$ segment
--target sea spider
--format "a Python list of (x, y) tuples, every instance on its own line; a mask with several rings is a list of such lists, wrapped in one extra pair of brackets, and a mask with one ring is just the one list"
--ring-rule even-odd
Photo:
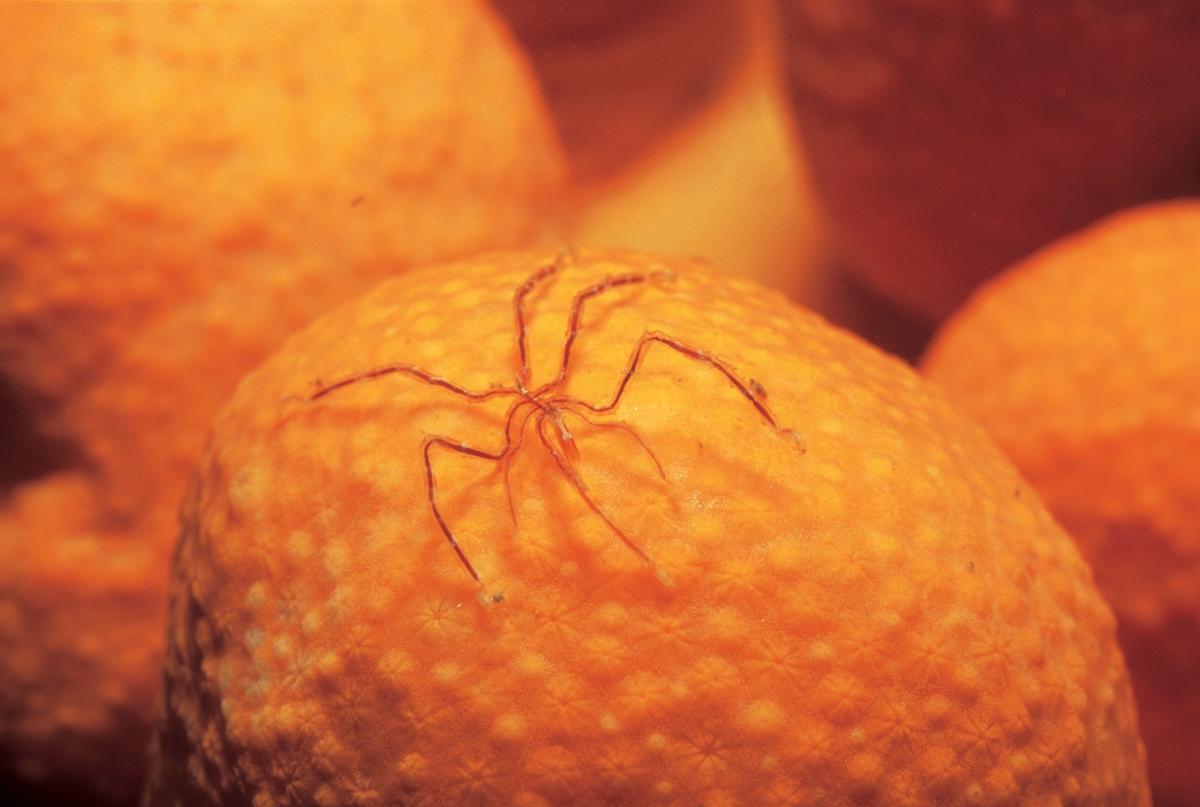
[(651, 345), (660, 344), (688, 358), (716, 369), (755, 409), (768, 426), (803, 450), (803, 443), (793, 430), (781, 428), (765, 402), (766, 391), (756, 379), (742, 380), (729, 364), (704, 351), (657, 330), (646, 330), (634, 346), (612, 398), (605, 404), (595, 404), (569, 396), (563, 390), (568, 378), (572, 349), (580, 332), (584, 306), (589, 300), (621, 287), (668, 281), (675, 277), (669, 272), (634, 272), (612, 275), (576, 293), (570, 308), (567, 331), (557, 374), (548, 382), (532, 387), (525, 309), (526, 297), (539, 285), (560, 272), (566, 264), (563, 256), (532, 273), (515, 291), (512, 301), (519, 367), (513, 386), (495, 386), (483, 391), (472, 391), (415, 365), (399, 363), (369, 369), (328, 383), (316, 382), (316, 389), (305, 399), (310, 403), (357, 383), (399, 373), (446, 390), (472, 403), (504, 397), (515, 398), (505, 417), (503, 446), (497, 451), (487, 451), (441, 435), (427, 435), (421, 445), (430, 508), (439, 528), (474, 581), (482, 586), (480, 576), (464, 552), (438, 507), (432, 451), (436, 448), (501, 463), (510, 514), (515, 530), (517, 519), (509, 470), (514, 456), (521, 449), (528, 424), (532, 419), (538, 440), (585, 503), (631, 551), (651, 567), (662, 582), (671, 583), (647, 552), (615, 522), (590, 492), (575, 466), (581, 455), (567, 421), (568, 414), (598, 429), (617, 429), (633, 437), (650, 458), (661, 478), (667, 479), (662, 464), (638, 432), (626, 423), (596, 421), (592, 416), (609, 414), (616, 409)]

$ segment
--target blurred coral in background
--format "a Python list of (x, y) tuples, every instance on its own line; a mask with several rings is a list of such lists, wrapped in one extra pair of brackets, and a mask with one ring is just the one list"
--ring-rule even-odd
[[(600, 168), (579, 169), (565, 211), (562, 238), (572, 244), (613, 246), (706, 259), (714, 265), (778, 289), (829, 318), (910, 359), (917, 357), (929, 331), (884, 301), (865, 292), (842, 270), (811, 183), (807, 161), (799, 146), (784, 85), (775, 7), (769, 0), (728, 3), (651, 2), (639, 5), (637, 13), (620, 15), (615, 6), (499, 1), (515, 24), (539, 33), (529, 41), (544, 85), (555, 95), (555, 56), (601, 55), (571, 74), (572, 82), (557, 92), (570, 92), (576, 103), (555, 106), (561, 130), (575, 129), (596, 139), (579, 144), (599, 148), (608, 141), (608, 129), (638, 122), (637, 112), (614, 100), (619, 96), (665, 95), (653, 126), (643, 121), (643, 137), (624, 148)], [(682, 82), (674, 82), (687, 67), (698, 77), (690, 94), (682, 94)], [(701, 48), (717, 36), (732, 41), (715, 48)], [(634, 66), (650, 76), (632, 83), (629, 78)], [(687, 17), (687, 23), (671, 28), (661, 21)], [(553, 8), (539, 26), (534, 12)], [(703, 22), (724, 27), (718, 32), (697, 27)], [(652, 52), (665, 70), (648, 67)], [(572, 33), (550, 37), (547, 27)]]
[(1200, 190), (1200, 5), (1192, 0), (1043, 2), (1039, 0), (779, 0), (791, 92), (802, 139), (818, 189), (851, 268), (877, 289), (927, 319), (938, 320), (960, 304), (975, 285), (1040, 246), (1124, 206)]
[(641, 152), (611, 175), (576, 184), (569, 236), (572, 242), (626, 247), (666, 254), (697, 256), (809, 302), (820, 294), (825, 281), (826, 247), (819, 212), (810, 192), (803, 157), (794, 146), (790, 121), (779, 79), (774, 22), (765, 3), (741, 4), (743, 22), (730, 31), (746, 40), (710, 102), (676, 123), (675, 129), (646, 145)]
[(747, 45), (745, 4), (739, 0), (608, 0), (604, 2), (563, 2), (559, 0), (490, 0), (528, 52), (554, 116), (577, 179), (605, 177), (693, 115), (716, 96)]
[[(472, 346), (482, 325), (464, 299), (510, 327), (512, 299), (478, 300), (481, 288), (509, 288), (522, 273), (482, 251), (534, 246), (565, 259), (612, 247), (606, 266), (678, 263), (697, 276), (681, 330), (716, 315), (722, 293), (738, 312), (703, 338), (752, 356), (766, 378), (777, 333), (737, 306), (761, 294), (776, 324), (806, 317), (749, 284), (763, 284), (909, 362), (948, 316), (922, 366), (1013, 458), (1081, 548), (1118, 617), (1143, 717), (1152, 783), (1165, 806), (1196, 803), (1200, 714), (1199, 543), (1200, 461), (1200, 218), (1194, 200), (1111, 212), (1200, 190), (1200, 3), (1184, 0), (1036, 2), (1032, 0), (410, 0), (406, 2), (207, 3), (0, 3), (0, 802), (119, 805), (137, 798), (162, 664), (169, 567), (185, 493), (215, 416), (245, 376), (309, 322), (394, 275), (433, 262), (478, 281), (445, 310), (415, 299), (426, 320), (362, 308), (336, 343), (285, 355), (352, 359), (390, 341), (378, 358), (442, 350), (436, 322)], [(1055, 692), (1018, 694), (1064, 719), (1063, 730), (969, 792), (999, 804), (1034, 779), (1072, 803), (1081, 787), (1143, 799), (1138, 748), (1108, 616), (1067, 546), (1007, 579), (1041, 592), (1047, 576), (1071, 589), (1021, 649), (1061, 647), (1068, 623), (1073, 651), (1037, 655)], [(869, 433), (829, 433), (839, 461), (803, 486), (788, 476), (779, 507), (825, 523), (823, 507), (863, 481), (881, 420), (910, 411), (912, 374), (818, 325), (780, 354), (796, 417), (842, 400)], [(1009, 471), (923, 392), (918, 406), (982, 459), (945, 462), (949, 443), (914, 444), (902, 478), (945, 467), (924, 506), (975, 525), (962, 483), (977, 465)], [(937, 544), (945, 536), (903, 528), (861, 536), (849, 526), (822, 544), (838, 557)], [(872, 778), (873, 763), (860, 765), (859, 802), (940, 793), (935, 748), (914, 780)], [(766, 561), (729, 552), (735, 574), (709, 588), (784, 596)], [(987, 498), (978, 513), (1025, 513), (1051, 546), (1062, 542), (1036, 502)], [(1108, 677), (1083, 706), (1073, 677), (1082, 657), (1103, 659)], [(932, 597), (985, 597), (973, 566)], [(226, 562), (193, 547), (176, 587)], [(1118, 765), (1083, 768), (1081, 731), (1093, 751), (1107, 745)], [(946, 730), (921, 704), (923, 728), (903, 730), (916, 743)], [(823, 399), (803, 399), (811, 375), (829, 372)], [(612, 317), (653, 316), (617, 294)], [(725, 492), (738, 503), (752, 500), (742, 475)], [(857, 503), (892, 508), (870, 484)], [(997, 755), (1003, 747), (983, 732), (977, 753)], [(248, 414), (229, 446), (258, 433)], [(741, 278), (728, 280), (690, 262), (694, 258)], [(844, 721), (828, 741), (845, 742), (854, 721)], [(280, 474), (312, 484), (291, 460)], [(328, 371), (296, 365), (293, 381)], [(212, 673), (174, 668), (179, 681)], [(389, 783), (417, 774), (394, 766)], [(176, 650), (199, 641), (176, 633)], [(970, 670), (952, 684), (971, 690)]]
[(128, 803), (140, 782), (163, 635), (167, 562), (176, 531), (175, 511), (211, 416), (242, 375), (295, 328), (326, 307), (414, 264), (540, 237), (565, 175), (564, 160), (530, 71), (489, 9), (474, 3), (7, 5), (0, 11), (0, 379), (9, 418), (3, 429), (25, 440), (0, 500), (0, 758), (4, 776), (51, 800), (94, 795)]
[(1200, 802), (1200, 519), (1200, 199), (1148, 206), (1116, 215), (1054, 244), (988, 283), (943, 326), (924, 361), (925, 371), (968, 413), (976, 417), (1010, 456), (1079, 544), (1116, 613), (1137, 696), (1152, 785), (1159, 805), (1192, 805)]

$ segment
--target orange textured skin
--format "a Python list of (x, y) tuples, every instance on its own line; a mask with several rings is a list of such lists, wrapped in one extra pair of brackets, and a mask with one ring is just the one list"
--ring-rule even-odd
[(748, 23), (743, 0), (610, 0), (598, 3), (564, 3), (559, 0), (490, 0), (528, 53), (558, 124), (558, 129), (578, 179), (598, 179), (610, 174), (704, 106), (722, 86), (747, 44)]
[(651, 349), (615, 415), (639, 432), (666, 468), (665, 483), (629, 436), (572, 423), (583, 476), (598, 502), (646, 549), (668, 586), (582, 503), (535, 437), (527, 438), (511, 469), (519, 524), (514, 533), (496, 465), (446, 452), (433, 455), (439, 501), (484, 584), (478, 590), (431, 516), (419, 447), (425, 435), (443, 435), (493, 451), (500, 446), (505, 402), (472, 403), (403, 375), (362, 382), (308, 403), (314, 383), (392, 362), (410, 362), (475, 390), (512, 382), (517, 366), (511, 295), (549, 253), (499, 253), (398, 278), (318, 321), (245, 379), (219, 419), (186, 510), (174, 571), (164, 696), (147, 804), (178, 804), (826, 804), (1149, 804), (1135, 711), (1112, 617), (1078, 552), (996, 448), (908, 369), (767, 290), (688, 261), (589, 251), (529, 298), (533, 382), (550, 378), (560, 359), (572, 294), (614, 273), (671, 271), (674, 279), (603, 294), (585, 309), (567, 391), (596, 403), (611, 397), (635, 342), (646, 329), (661, 330), (716, 355), (763, 388), (780, 424), (799, 433), (807, 450), (771, 428), (716, 370), (660, 346)]
[(1200, 4), (1187, 0), (1044, 2), (1040, 0), (778, 0), (786, 26), (789, 74), (800, 129), (817, 187), (859, 273), (879, 290), (928, 318), (941, 318), (956, 308), (977, 284), (1054, 239), (1122, 207), (1200, 190), (1195, 168), (1200, 136)]
[[(43, 425), (72, 436), (86, 430), (112, 438), (111, 424), (88, 422), (115, 396), (132, 394), (126, 384), (87, 405), (71, 406), (107, 376), (142, 371), (119, 364), (195, 362), (206, 340), (255, 355), (338, 298), (363, 289), (365, 282), (411, 265), (527, 238), (561, 173), (560, 155), (531, 75), (487, 9), (467, 2), (457, 14), (423, 4), (306, 4), (301, 11), (268, 4), (206, 6), (183, 3), (89, 6), (19, 5), (6, 10), (0, 34), (5, 68), (0, 69), (0, 350), (0, 372), (29, 403), (47, 412)], [(204, 395), (210, 375), (193, 392)], [(106, 444), (95, 451), (122, 452)]]
[(61, 471), (13, 490), (0, 510), (0, 768), (0, 789), (10, 804), (132, 804), (146, 769), (145, 753), (162, 656), (169, 543), (163, 539), (177, 529), (176, 508), (156, 503), (132, 525), (113, 524), (97, 495), (93, 479), (80, 471)]
[(178, 530), (175, 512), (210, 419), (241, 376), (298, 327), (332, 304), (412, 265), (497, 246), (525, 244), (541, 230), (544, 208), (565, 177), (565, 162), (531, 72), (489, 8), (478, 2), (451, 4), (14, 4), (0, 12), (0, 394), (17, 399), (21, 423), (55, 444), (60, 474), (30, 480), (0, 492), (0, 543), (13, 561), (0, 569), (0, 791), (6, 774), (60, 785), (67, 778), (126, 803), (136, 792), (152, 713), (153, 673), (161, 653), (169, 547)]
[(1152, 786), (1162, 804), (1200, 804), (1200, 556), (1200, 226), (1200, 201), (1150, 206), (1115, 216), (1042, 252), (992, 282), (943, 327), (925, 360), (925, 372), (981, 423), (1006, 450), (1081, 547), (1118, 618), (1138, 700)]

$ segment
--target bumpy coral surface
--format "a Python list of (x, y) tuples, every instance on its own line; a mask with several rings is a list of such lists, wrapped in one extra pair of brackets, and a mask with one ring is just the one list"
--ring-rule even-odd
[[(466, 2), (454, 13), (425, 4), (310, 4), (298, 10), (267, 4), (205, 6), (185, 3), (89, 6), (21, 6), (5, 10), (0, 84), (0, 250), (0, 371), (30, 401), (56, 412), (119, 368), (128, 353), (152, 353), (181, 365), (193, 361), (206, 340), (258, 351), (364, 281), (417, 263), (514, 240), (528, 234), (561, 166), (530, 76), (486, 10)], [(63, 413), (60, 429), (73, 435), (93, 424), (75, 408)], [(212, 382), (207, 375), (192, 391), (201, 394)], [(126, 384), (106, 397), (132, 394)], [(107, 422), (93, 430), (112, 436)]]
[(877, 288), (926, 318), (939, 319), (955, 309), (976, 285), (1054, 239), (1128, 205), (1200, 190), (1194, 167), (1200, 136), (1200, 58), (1200, 6), (1191, 0), (1043, 2), (1039, 0), (778, 0), (786, 26), (789, 73), (799, 126), (816, 182), (857, 271)]
[(168, 549), (176, 533), (174, 512), (211, 417), (239, 378), (293, 330), (332, 304), (417, 263), (533, 237), (565, 168), (532, 74), (487, 6), (456, 4), (11, 4), (0, 13), (0, 392), (22, 414), (20, 424), (54, 446), (53, 477), (9, 472), (0, 518), (4, 551), (11, 553), (0, 595), (0, 771), (59, 782), (69, 775), (101, 790), (129, 793), (137, 786), (112, 782), (115, 772), (135, 768), (148, 733), (155, 659), (161, 650)]
[(1200, 204), (1193, 201), (1149, 207), (1115, 216), (1043, 252), (988, 285), (943, 328), (925, 361), (926, 372), (987, 428), (1032, 483), (1092, 563), (1099, 586), (1116, 612), (1138, 699), (1152, 785), (1161, 804), (1200, 804), (1200, 535), (1200, 211)]
[[(1111, 616), (1076, 549), (996, 448), (908, 369), (771, 293), (690, 262), (619, 253), (499, 253), (398, 278), (312, 325), (245, 379), (219, 420), (188, 505), (174, 570), (162, 716), (149, 790), (149, 804), (896, 804), (1148, 804), (1133, 699)], [(522, 374), (513, 293), (538, 267), (557, 267), (523, 298), (529, 375)], [(584, 299), (576, 329), (568, 325), (575, 299)], [(467, 559), (456, 556), (438, 516)]]

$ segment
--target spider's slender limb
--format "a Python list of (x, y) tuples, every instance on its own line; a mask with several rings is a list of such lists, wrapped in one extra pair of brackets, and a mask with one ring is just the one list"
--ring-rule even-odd
[(539, 268), (524, 281), (515, 291), (513, 297), (513, 310), (519, 357), (519, 381), (525, 388), (530, 384), (531, 370), (529, 362), (527, 339), (527, 326), (525, 318), (525, 299), (532, 290), (544, 281), (560, 272), (565, 266), (569, 253), (564, 251), (559, 253), (553, 262)]
[(557, 434), (559, 448), (566, 459), (573, 462), (578, 462), (581, 457), (576, 441), (566, 424), (561, 408), (546, 408), (540, 421), (549, 418)]
[(653, 463), (661, 479), (667, 481), (664, 467), (654, 452), (637, 431), (627, 423), (619, 421), (610, 423), (598, 421), (588, 416), (576, 405), (582, 403), (571, 398), (554, 398), (550, 403), (575, 415), (593, 427), (599, 429), (615, 429), (626, 433), (632, 437), (649, 457)]
[(589, 507), (630, 550), (654, 569), (656, 573), (662, 580), (666, 578), (649, 555), (620, 528), (591, 495), (586, 485), (578, 472), (547, 433), (545, 428), (547, 421), (544, 412), (538, 418), (536, 428), (540, 441), (569, 481)]
[(577, 293), (572, 303), (568, 319), (568, 326), (558, 373), (555, 378), (540, 387), (538, 393), (544, 393), (559, 386), (566, 380), (572, 349), (581, 329), (583, 310), (586, 303), (593, 298), (612, 290), (631, 285), (665, 281), (673, 278), (673, 274), (667, 271), (629, 273), (611, 276)]
[(498, 452), (488, 452), (442, 436), (430, 436), (423, 441), (422, 448), (426, 473), (427, 493), (431, 509), (437, 523), (459, 559), (476, 582), (481, 583), (480, 577), (452, 532), (438, 506), (436, 495), (436, 481), (432, 465), (431, 452), (434, 447), (439, 447), (469, 456), (492, 461), (502, 461), (512, 447), (506, 438), (506, 445)]
[(722, 360), (698, 348), (693, 347), (662, 332), (648, 331), (642, 335), (632, 352), (624, 373), (610, 402), (599, 406), (582, 401), (573, 402), (597, 414), (610, 413), (620, 402), (630, 382), (639, 368), (650, 346), (656, 343), (661, 344), (686, 357), (710, 366), (722, 374), (729, 382), (755, 409), (766, 423), (777, 433), (790, 439), (803, 451), (805, 446), (799, 435), (791, 429), (781, 427), (763, 399), (754, 392), (752, 383), (743, 381), (732, 367)]
[(392, 364), (374, 368), (347, 376), (327, 384), (319, 384), (316, 390), (306, 398), (309, 403), (316, 401), (334, 392), (360, 382), (376, 379), (395, 374), (405, 375), (430, 385), (445, 389), (470, 401), (483, 401), (502, 396), (517, 396), (521, 394), (517, 389), (506, 387), (494, 387), (484, 391), (472, 391), (414, 365), (402, 364)]
[[(516, 403), (510, 408), (506, 421), (505, 431), (507, 444), (503, 458), (500, 460), (508, 506), (514, 532), (518, 529), (517, 509), (514, 501), (511, 474), (512, 462), (522, 446), (526, 427), (530, 418), (539, 411), (537, 404), (526, 399)], [(528, 404), (532, 404), (532, 408), (521, 413), (518, 420), (518, 412)], [(514, 423), (517, 425), (514, 433), (511, 428)], [(515, 432), (515, 443), (512, 436)]]

